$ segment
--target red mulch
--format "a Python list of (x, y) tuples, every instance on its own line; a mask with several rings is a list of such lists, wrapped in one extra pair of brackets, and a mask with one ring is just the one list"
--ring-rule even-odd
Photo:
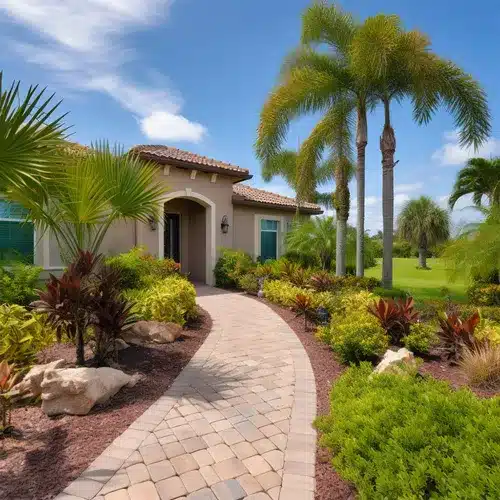
[[(6, 457), (0, 460), (0, 499), (17, 500), (47, 500), (53, 498), (73, 480), (78, 477), (97, 456), (158, 398), (164, 393), (201, 345), (209, 333), (212, 325), (209, 315), (200, 308), (200, 320), (186, 328), (181, 339), (171, 344), (146, 347), (132, 346), (118, 353), (118, 363), (125, 372), (141, 374), (141, 378), (133, 388), (125, 387), (105, 405), (95, 406), (87, 416), (62, 416), (54, 418), (47, 418), (38, 405), (13, 410), (12, 422), (23, 434), (21, 439), (6, 439), (0, 442), (6, 452)], [(40, 363), (64, 358), (74, 363), (75, 347), (67, 344), (58, 344), (39, 354)]]
[[(317, 341), (314, 336), (314, 328), (310, 326), (306, 332), (304, 325), (303, 317), (297, 318), (293, 312), (263, 300), (266, 304), (288, 323), (302, 343), (309, 357), (313, 370), (316, 383), (317, 405), (317, 415), (329, 414), (330, 408), (330, 394), (332, 382), (339, 377), (346, 368), (335, 360), (331, 350), (327, 345)], [(316, 456), (316, 467), (315, 471), (316, 483), (315, 500), (345, 500), (354, 498), (354, 488), (348, 483), (341, 479), (332, 466), (329, 451), (318, 446)]]

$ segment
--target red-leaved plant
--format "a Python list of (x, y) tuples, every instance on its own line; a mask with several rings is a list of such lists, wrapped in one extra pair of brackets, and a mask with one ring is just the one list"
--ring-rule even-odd
[(444, 313), (439, 319), (440, 327), (438, 334), (440, 341), (440, 351), (444, 354), (446, 358), (450, 359), (456, 362), (460, 359), (464, 348), (468, 348), (469, 350), (473, 350), (481, 344), (474, 336), (475, 330), (481, 319), (478, 311), (466, 319), (462, 319), (455, 313), (448, 314)]
[(401, 345), (402, 338), (409, 334), (411, 324), (417, 323), (420, 314), (414, 309), (414, 301), (412, 297), (407, 298), (396, 301), (392, 299), (381, 299), (368, 307), (368, 311), (378, 319), (382, 328), (386, 331), (390, 338), (393, 345)]
[(292, 307), (296, 313), (296, 317), (303, 316), (304, 318), (304, 325), (306, 331), (307, 329), (307, 320), (309, 315), (311, 315), (313, 310), (311, 297), (304, 294), (298, 293), (294, 299)]
[(318, 292), (323, 292), (332, 290), (334, 288), (335, 280), (331, 274), (327, 271), (318, 271), (310, 277), (309, 282), (310, 287), (314, 290)]

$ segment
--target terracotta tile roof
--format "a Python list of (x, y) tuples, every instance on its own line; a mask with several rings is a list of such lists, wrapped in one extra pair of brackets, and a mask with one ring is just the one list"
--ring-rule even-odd
[(222, 169), (248, 175), (249, 171), (238, 166), (206, 157), (168, 146), (160, 145), (136, 145), (129, 152), (135, 152), (152, 160), (163, 161), (173, 160), (192, 165), (195, 165), (203, 167), (208, 167), (212, 169)]
[[(290, 208), (296, 209), (297, 204), (295, 199), (277, 194), (267, 191), (251, 187), (241, 183), (233, 185), (233, 192), (236, 196), (236, 202), (240, 196), (242, 201), (245, 201)], [(301, 203), (300, 207), (310, 212), (318, 213), (322, 213), (322, 210), (320, 206), (312, 203), (305, 202)]]

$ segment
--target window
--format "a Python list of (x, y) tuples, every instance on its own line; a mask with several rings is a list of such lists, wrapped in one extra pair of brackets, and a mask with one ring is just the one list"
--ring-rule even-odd
[(278, 220), (273, 220), (261, 219), (260, 224), (260, 237), (261, 246), (260, 251), (261, 261), (264, 262), (270, 259), (277, 259), (278, 255)]
[(29, 263), (33, 263), (34, 255), (34, 228), (32, 223), (26, 221), (27, 211), (19, 204), (2, 200), (0, 200), (0, 261), (21, 261)]

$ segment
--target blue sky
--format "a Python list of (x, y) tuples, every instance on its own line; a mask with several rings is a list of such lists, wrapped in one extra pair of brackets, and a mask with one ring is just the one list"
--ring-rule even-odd
[[(254, 174), (253, 185), (285, 194), (293, 195), (280, 178), (265, 186), (259, 176), (260, 169), (253, 148), (260, 109), (275, 82), (283, 58), (299, 41), (301, 11), (310, 3), (306, 0), (0, 0), (2, 50), (1, 68), (7, 81), (19, 78), (24, 84), (37, 83), (46, 86), (64, 100), (62, 108), (70, 113), (66, 121), (73, 126), (73, 139), (84, 144), (103, 138), (121, 143), (126, 147), (141, 143), (168, 144), (246, 167)], [(344, 0), (341, 4), (360, 19), (379, 12), (399, 14), (408, 29), (416, 28), (428, 34), (436, 52), (455, 61), (479, 80), (487, 91), (493, 118), (492, 137), (477, 154), (486, 156), (500, 154), (500, 123), (497, 119), (500, 101), (498, 58), (500, 5), (494, 1), (478, 0), (473, 4), (464, 0), (422, 0), (418, 2), (390, 0)], [(410, 105), (394, 105), (393, 120), (397, 136), (396, 210), (409, 198), (426, 193), (444, 205), (457, 171), (472, 152), (463, 150), (457, 145), (452, 119), (444, 112), (438, 113), (430, 125), (421, 128), (412, 123)], [(377, 111), (369, 118), (369, 143), (367, 153), (367, 228), (373, 231), (381, 229), (381, 172), (378, 139), (381, 129), (381, 114)], [(315, 118), (300, 119), (290, 130), (289, 143), (293, 148), (307, 136)], [(476, 217), (465, 198), (453, 215), (455, 225)]]

